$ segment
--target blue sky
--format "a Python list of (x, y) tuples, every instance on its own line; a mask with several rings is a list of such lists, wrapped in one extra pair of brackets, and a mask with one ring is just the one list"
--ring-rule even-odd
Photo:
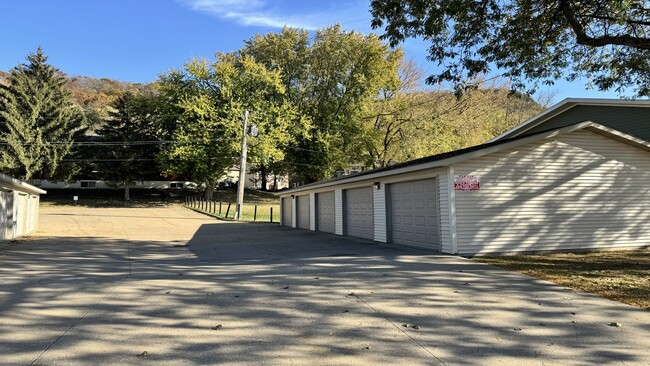
[[(192, 57), (212, 57), (215, 51), (227, 52), (240, 48), (245, 40), (255, 34), (277, 31), (284, 25), (313, 29), (337, 23), (347, 29), (370, 33), (369, 0), (278, 1), (264, 0), (5, 0), (0, 2), (2, 18), (0, 25), (0, 70), (7, 70), (24, 61), (26, 55), (41, 46), (50, 58), (50, 62), (68, 74), (110, 78), (124, 81), (141, 82), (154, 81), (161, 72), (178, 67)], [(585, 90), (585, 81), (568, 82), (560, 81), (553, 88), (558, 91), (555, 102), (567, 97), (617, 97), (616, 93)], [(426, 60), (426, 44), (412, 39), (403, 45), (408, 58), (412, 58), (426, 71), (435, 71), (437, 67)]]

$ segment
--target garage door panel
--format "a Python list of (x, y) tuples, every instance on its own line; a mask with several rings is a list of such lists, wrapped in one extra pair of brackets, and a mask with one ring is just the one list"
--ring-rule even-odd
[(346, 190), (345, 197), (346, 235), (370, 239), (374, 238), (373, 200), (371, 186), (370, 187), (359, 188)]
[(429, 221), (431, 220), (426, 220), (426, 218), (422, 216), (416, 216), (415, 219), (414, 225), (417, 226), (423, 227), (427, 226), (427, 221), (431, 222)]
[(303, 229), (310, 229), (310, 201), (308, 195), (296, 196), (296, 209), (297, 227)]
[(335, 206), (334, 191), (328, 192), (318, 193), (316, 198), (317, 200), (317, 213), (318, 231), (333, 233), (335, 233)]
[(396, 243), (421, 247), (431, 249), (439, 249), (438, 228), (438, 205), (436, 191), (436, 183), (435, 179), (417, 181), (392, 184), (389, 189), (390, 199), (390, 220), (392, 241)]
[(287, 198), (282, 198), (282, 224), (285, 226), (291, 226), (292, 224), (292, 199), (289, 197), (285, 197)]

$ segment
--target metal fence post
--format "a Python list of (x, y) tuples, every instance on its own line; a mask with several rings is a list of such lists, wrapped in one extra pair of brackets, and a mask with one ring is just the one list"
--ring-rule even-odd
[(257, 210), (257, 209), (258, 208), (256, 204), (254, 207), (254, 222), (256, 222)]
[(273, 223), (273, 207), (270, 207), (270, 222)]

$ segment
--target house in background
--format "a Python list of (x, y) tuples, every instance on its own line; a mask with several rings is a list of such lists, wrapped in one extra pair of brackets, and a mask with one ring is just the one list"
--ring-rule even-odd
[(40, 194), (46, 194), (46, 191), (19, 180), (0, 173), (0, 239), (9, 240), (30, 234), (38, 229), (38, 222), (40, 202)]
[[(96, 179), (83, 179), (70, 182), (35, 179), (33, 185), (45, 189), (110, 189), (119, 188), (112, 183), (107, 181)], [(150, 189), (171, 190), (194, 189), (198, 187), (197, 183), (181, 180), (147, 180), (145, 181), (133, 181), (130, 186), (131, 188), (142, 189)], [(278, 175), (277, 177), (272, 174), (268, 176), (267, 187), (269, 191), (274, 191), (274, 182), (278, 186), (277, 190), (283, 189), (288, 187), (288, 180), (287, 176)], [(236, 184), (239, 178), (239, 166), (233, 166), (227, 170), (226, 174), (220, 184), (227, 187), (231, 185)], [(254, 189), (261, 189), (262, 184), (259, 172), (248, 172), (246, 176), (246, 183), (244, 187)]]
[[(265, 189), (268, 191), (276, 191), (288, 188), (289, 186), (289, 182), (288, 175), (281, 175), (267, 174), (267, 180)], [(250, 168), (246, 175), (245, 188), (254, 189), (263, 189), (262, 184), (262, 178), (259, 171), (250, 171)], [(230, 185), (236, 184), (239, 179), (239, 166), (237, 165), (228, 169), (224, 182)]]
[(650, 246), (650, 143), (641, 137), (650, 129), (650, 102), (569, 99), (562, 102), (492, 141), (485, 144), (291, 189), (280, 193), (282, 225), (332, 233), (468, 256), (485, 254), (551, 251), (624, 249)]

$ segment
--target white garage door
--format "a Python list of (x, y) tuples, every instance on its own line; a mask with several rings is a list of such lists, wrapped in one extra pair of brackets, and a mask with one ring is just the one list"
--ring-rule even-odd
[(282, 198), (282, 214), (281, 212), (282, 225), (287, 226), (291, 226), (292, 224), (292, 201), (291, 197), (285, 197), (287, 198)]
[(318, 231), (333, 233), (335, 232), (335, 219), (334, 192), (326, 192), (322, 193), (317, 193), (317, 215)]
[(297, 224), (298, 228), (306, 229), (310, 229), (310, 204), (308, 195), (296, 196)]
[(351, 189), (345, 191), (345, 199), (346, 235), (370, 239), (373, 239), (373, 206), (372, 187)]
[(391, 242), (425, 248), (439, 250), (438, 219), (438, 201), (436, 195), (436, 179), (429, 179), (393, 184), (389, 185), (390, 202)]

